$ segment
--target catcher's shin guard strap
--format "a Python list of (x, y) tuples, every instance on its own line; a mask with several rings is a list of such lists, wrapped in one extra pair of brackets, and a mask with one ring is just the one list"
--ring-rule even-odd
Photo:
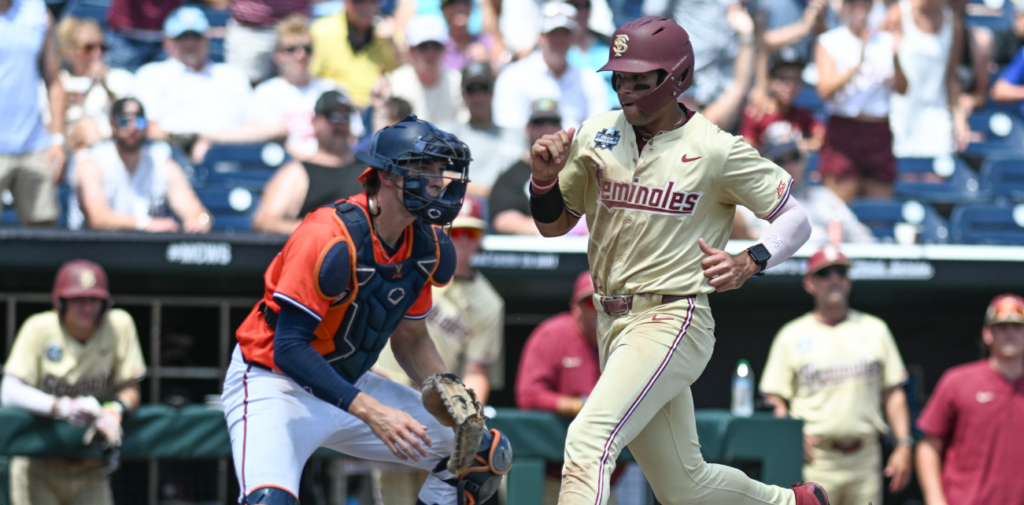
[(537, 222), (546, 224), (553, 223), (559, 219), (565, 210), (565, 205), (563, 197), (558, 184), (554, 185), (551, 190), (541, 194), (536, 193), (531, 183), (530, 194), (530, 208), (532, 216)]

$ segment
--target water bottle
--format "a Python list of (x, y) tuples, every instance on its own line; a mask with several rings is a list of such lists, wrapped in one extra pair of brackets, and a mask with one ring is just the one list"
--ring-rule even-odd
[(739, 360), (732, 381), (732, 401), (731, 412), (733, 416), (740, 417), (748, 417), (752, 415), (754, 410), (754, 381), (753, 372), (747, 360)]

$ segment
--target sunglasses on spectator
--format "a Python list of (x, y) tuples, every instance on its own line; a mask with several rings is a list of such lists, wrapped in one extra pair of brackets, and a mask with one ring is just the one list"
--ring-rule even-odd
[(530, 126), (538, 127), (551, 126), (557, 127), (561, 127), (561, 120), (554, 118), (546, 118), (542, 119), (536, 119), (528, 122)]
[(81, 51), (87, 53), (91, 53), (97, 50), (104, 51), (108, 51), (108, 46), (101, 43), (87, 43), (80, 46)]
[(464, 91), (466, 95), (472, 95), (478, 93), (492, 93), (492, 86), (485, 84), (473, 84), (465, 86)]
[(415, 46), (415, 49), (422, 52), (429, 51), (440, 51), (444, 49), (444, 45), (442, 43), (435, 41), (427, 41)]
[(452, 228), (449, 233), (449, 234), (452, 239), (458, 239), (467, 238), (471, 240), (479, 240), (483, 237), (484, 231), (476, 228)]
[(135, 128), (139, 130), (144, 130), (147, 126), (147, 122), (146, 118), (142, 117), (137, 117), (133, 118), (127, 117), (119, 117), (116, 124), (117, 124), (119, 128), (127, 128), (134, 121)]
[(349, 112), (345, 111), (334, 111), (324, 115), (325, 118), (329, 123), (334, 124), (349, 123), (351, 119)]
[(304, 50), (306, 54), (312, 54), (313, 49), (313, 45), (295, 45), (289, 46), (281, 47), (281, 51), (289, 54), (293, 54), (300, 50), (300, 49)]
[(849, 267), (838, 265), (827, 267), (819, 270), (813, 274), (814, 277), (823, 278), (828, 278), (835, 274), (842, 278), (846, 278), (848, 274)]

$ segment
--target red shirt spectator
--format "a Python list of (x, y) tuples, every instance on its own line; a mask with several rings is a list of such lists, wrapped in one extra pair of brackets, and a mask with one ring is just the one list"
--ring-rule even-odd
[(141, 30), (162, 31), (163, 23), (170, 12), (183, 4), (183, 0), (112, 0), (107, 16), (107, 23), (110, 27), (122, 30)]
[(917, 422), (917, 427), (926, 435), (919, 445), (917, 457), (918, 472), (926, 502), (971, 505), (994, 503), (1024, 505), (1024, 481), (1020, 477), (1024, 462), (1024, 433), (1020, 430), (1024, 423), (1024, 298), (1013, 295), (1003, 295), (994, 299), (989, 308), (983, 333), (985, 342), (990, 348), (990, 358), (950, 369), (942, 376)]
[(824, 133), (824, 125), (818, 121), (806, 110), (792, 107), (785, 111), (776, 111), (768, 113), (755, 112), (751, 107), (747, 107), (744, 112), (744, 116), (740, 133), (748, 144), (758, 149), (769, 139), (784, 139), (800, 144), (803, 139)]

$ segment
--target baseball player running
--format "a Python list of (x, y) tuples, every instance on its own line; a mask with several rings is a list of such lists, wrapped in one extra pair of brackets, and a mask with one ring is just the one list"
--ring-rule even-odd
[(127, 312), (111, 307), (112, 302), (105, 271), (98, 264), (84, 260), (76, 260), (64, 264), (57, 273), (52, 294), (53, 310), (32, 315), (22, 324), (5, 365), (0, 402), (5, 406), (23, 408), (36, 415), (61, 419), (80, 426), (89, 425), (82, 443), (101, 442), (108, 450), (103, 460), (69, 460), (57, 458), (11, 457), (11, 503), (15, 505), (38, 505), (113, 504), (108, 475), (116, 466), (116, 448), (120, 446), (122, 437), (121, 417), (129, 414), (140, 401), (139, 384), (147, 373), (133, 319)]
[[(445, 286), (452, 278), (456, 262), (452, 243), (439, 225), (448, 224), (457, 215), (465, 193), (470, 155), (464, 143), (428, 123), (411, 116), (374, 134), (370, 153), (356, 156), (370, 167), (360, 177), (366, 192), (312, 212), (304, 219), (265, 273), (266, 293), (237, 331), (238, 343), (224, 383), (224, 403), (242, 504), (297, 505), (299, 478), (305, 462), (319, 446), (364, 459), (404, 463), (431, 472), (420, 491), (417, 505), (475, 504), (490, 497), (511, 465), (511, 447), (497, 430), (485, 431), (478, 401), (445, 368), (423, 322), (431, 307), (431, 286)], [(424, 388), (422, 404), (419, 392), (367, 372), (390, 337), (395, 355), (409, 377)]]
[[(694, 56), (687, 32), (669, 18), (645, 17), (621, 26), (615, 33), (607, 64), (600, 70), (611, 70), (622, 110), (597, 115), (586, 121), (577, 133), (572, 129), (543, 137), (532, 146), (531, 212), (543, 236), (563, 236), (585, 214), (590, 234), (589, 259), (594, 280), (602, 376), (568, 432), (560, 505), (605, 505), (609, 496), (609, 478), (621, 449), (628, 444), (662, 504), (753, 504), (828, 505), (828, 499), (821, 485), (796, 483), (791, 490), (762, 484), (729, 467), (704, 463), (698, 444), (690, 386), (705, 368), (714, 347), (714, 325), (706, 293), (739, 288), (748, 278), (790, 257), (807, 239), (811, 230), (804, 210), (789, 195), (791, 179), (781, 168), (764, 159), (740, 138), (721, 131), (700, 114), (685, 109), (675, 101), (692, 83)], [(720, 250), (727, 242), (736, 204), (745, 206), (772, 223), (759, 243), (735, 257)]]

